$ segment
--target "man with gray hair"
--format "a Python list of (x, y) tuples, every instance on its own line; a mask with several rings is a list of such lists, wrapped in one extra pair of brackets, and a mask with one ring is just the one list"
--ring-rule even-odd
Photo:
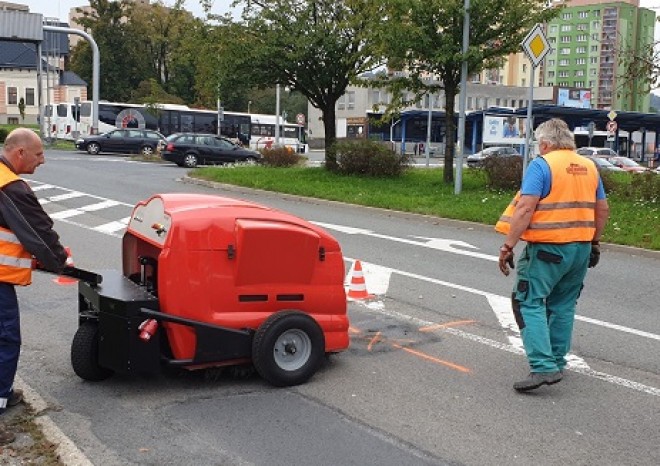
[(509, 267), (514, 268), (514, 248), (521, 238), (527, 243), (517, 264), (517, 276), (512, 295), (512, 305), (515, 318), (520, 330), (531, 373), (526, 379), (514, 384), (514, 389), (523, 392), (536, 389), (545, 384), (551, 385), (561, 381), (567, 361), (565, 357), (570, 348), (576, 305), (588, 267), (595, 267), (600, 257), (599, 241), (609, 216), (609, 209), (602, 181), (594, 162), (575, 153), (574, 136), (565, 122), (559, 119), (552, 119), (539, 125), (535, 133), (541, 155), (532, 161), (525, 172), (521, 188), (496, 224), (496, 231), (507, 235), (499, 253), (499, 268), (504, 275), (509, 276)]
[[(41, 139), (34, 131), (24, 128), (16, 128), (6, 138), (0, 163), (0, 416), (8, 408), (19, 404), (24, 397), (20, 389), (14, 389), (13, 385), (18, 363), (21, 341), (19, 310), (15, 285), (25, 286), (31, 284), (31, 271), (36, 259), (44, 269), (56, 272), (66, 267), (67, 253), (59, 241), (59, 237), (53, 229), (53, 221), (46, 213), (28, 184), (18, 176), (22, 174), (32, 174), (38, 166), (44, 163), (44, 153)], [(13, 442), (16, 437), (13, 433), (0, 426), (0, 445)]]

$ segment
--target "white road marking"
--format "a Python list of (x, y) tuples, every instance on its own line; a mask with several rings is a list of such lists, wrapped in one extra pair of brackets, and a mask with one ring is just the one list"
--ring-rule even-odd
[(92, 230), (99, 232), (108, 234), (110, 233), (114, 233), (122, 229), (126, 228), (127, 225), (131, 217), (127, 217), (119, 221), (115, 221), (100, 225), (92, 228)]
[(48, 184), (42, 184), (35, 186), (31, 186), (31, 189), (34, 191), (38, 191), (45, 190), (53, 188), (55, 188), (55, 186)]
[[(392, 273), (486, 297), (493, 308), (499, 321), (508, 332), (519, 333), (516, 322), (504, 316), (504, 303), (507, 298), (484, 291), (473, 288), (436, 279), (392, 268)], [(614, 384), (655, 396), (660, 396), (660, 388), (648, 386), (634, 381), (591, 369), (583, 359), (574, 354), (567, 355), (568, 364), (567, 369)], [(525, 354), (520, 339), (509, 339), (509, 344), (498, 342), (494, 340), (469, 333), (453, 327), (443, 327), (433, 331), (447, 333), (486, 345), (490, 347), (521, 355)], [(428, 321), (397, 312), (386, 308), (382, 302), (356, 301), (356, 303), (372, 311), (381, 313), (405, 321), (411, 322), (420, 327), (428, 327), (436, 324), (437, 322)], [(645, 336), (638, 330), (618, 326), (640, 336)], [(369, 264), (361, 261), (364, 270)], [(344, 257), (349, 261), (355, 261), (355, 259)], [(598, 321), (591, 319), (594, 324), (598, 325)]]
[(376, 233), (370, 230), (339, 225), (320, 222), (311, 222), (327, 229), (338, 231), (347, 234), (354, 235), (358, 234), (418, 246), (452, 253), (456, 254), (469, 256), (496, 262), (499, 260), (498, 256), (490, 255), (474, 251), (477, 247), (468, 243), (459, 240), (439, 238), (435, 238), (412, 236), (415, 240)]

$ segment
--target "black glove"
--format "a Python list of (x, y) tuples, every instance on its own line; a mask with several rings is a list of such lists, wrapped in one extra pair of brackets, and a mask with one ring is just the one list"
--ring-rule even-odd
[(591, 268), (595, 267), (599, 262), (600, 256), (600, 247), (599, 242), (595, 241), (593, 241), (591, 247), (591, 251), (589, 260), (588, 267)]

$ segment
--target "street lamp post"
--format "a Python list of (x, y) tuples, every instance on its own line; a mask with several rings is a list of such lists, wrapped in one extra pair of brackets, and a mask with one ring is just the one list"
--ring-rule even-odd
[(247, 113), (250, 114), (250, 107), (252, 102), (250, 99), (248, 102), (247, 109)]

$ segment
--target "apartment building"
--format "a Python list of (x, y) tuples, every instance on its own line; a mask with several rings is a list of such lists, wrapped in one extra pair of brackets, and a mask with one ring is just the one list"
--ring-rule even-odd
[(590, 88), (593, 108), (648, 112), (650, 103), (649, 90), (641, 79), (627, 75), (624, 57), (637, 56), (654, 42), (655, 21), (656, 13), (652, 10), (639, 7), (639, 0), (568, 0), (559, 17), (547, 25), (546, 34), (553, 50), (545, 59), (542, 69), (543, 83), (548, 86)]

